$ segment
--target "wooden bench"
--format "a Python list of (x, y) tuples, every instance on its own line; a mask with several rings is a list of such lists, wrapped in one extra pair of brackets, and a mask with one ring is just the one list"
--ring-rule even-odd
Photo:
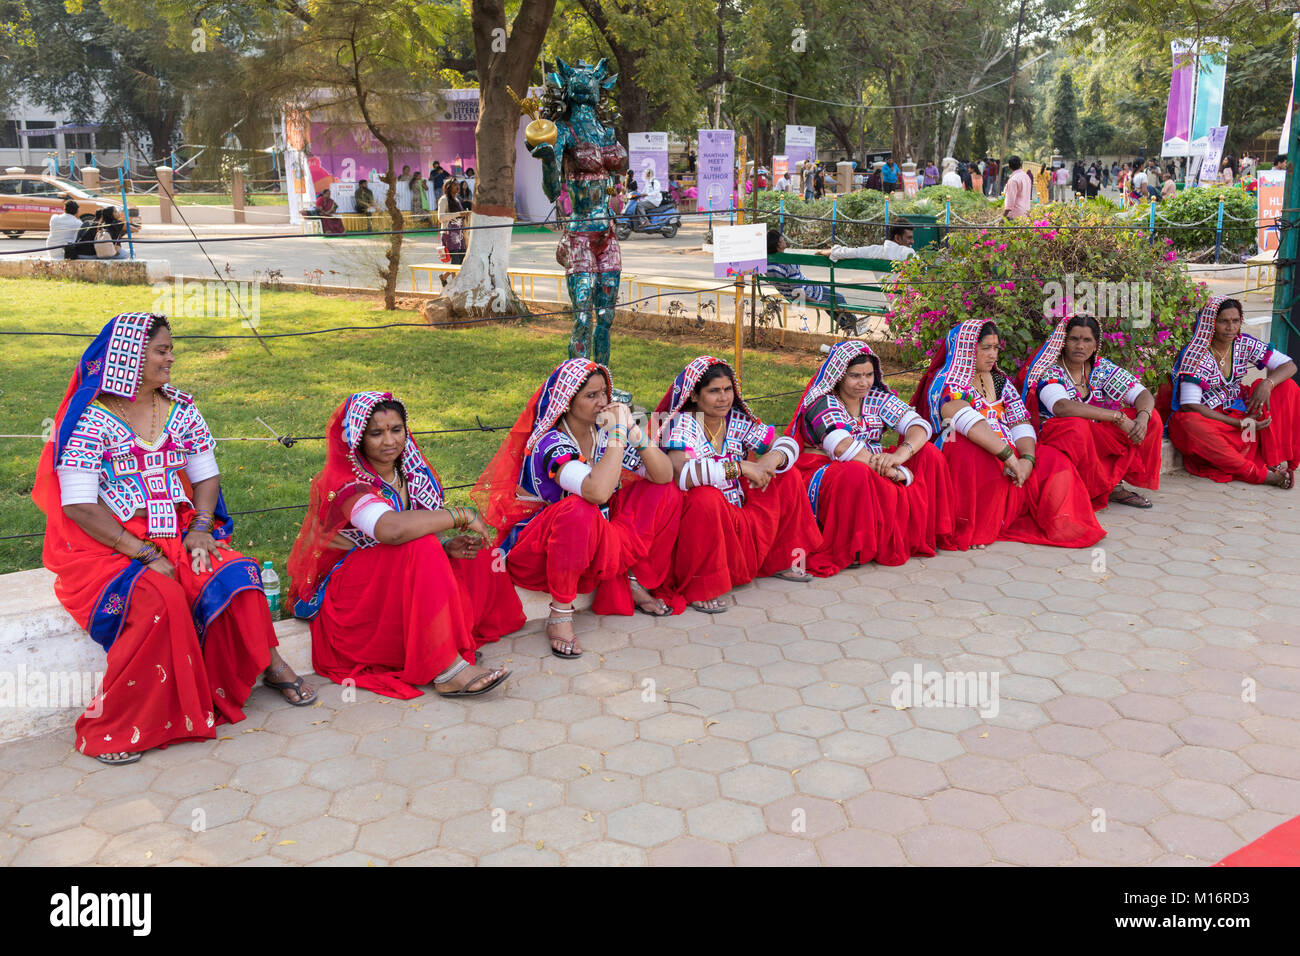
[[(568, 298), (567, 293), (566, 274), (563, 270), (553, 269), (513, 268), (507, 270), (512, 289), (522, 298), (537, 301), (537, 282), (555, 283), (555, 295), (553, 299), (542, 297), (543, 301), (565, 302)], [(439, 262), (414, 264), (410, 265), (412, 291), (422, 291), (419, 276), (423, 276), (429, 293), (435, 292), (434, 283), (436, 277), (444, 273), (459, 273), (461, 265)], [(544, 285), (542, 291), (549, 292), (549, 288)]]
[[(1256, 286), (1265, 287), (1273, 284), (1276, 280), (1276, 269), (1277, 249), (1272, 249), (1267, 252), (1258, 254), (1245, 262), (1247, 287), (1253, 290)], [(1251, 279), (1252, 269), (1255, 273), (1255, 281), (1253, 284)]]

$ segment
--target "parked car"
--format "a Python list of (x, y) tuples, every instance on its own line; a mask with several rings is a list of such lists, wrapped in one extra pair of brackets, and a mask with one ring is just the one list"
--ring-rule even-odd
[[(16, 237), (27, 231), (47, 232), (50, 216), (63, 212), (65, 202), (70, 198), (78, 203), (78, 216), (92, 215), (102, 208), (111, 206), (117, 211), (119, 218), (123, 218), (121, 202), (92, 194), (76, 183), (54, 176), (39, 174), (0, 175), (0, 231), (11, 237)], [(131, 228), (133, 232), (140, 229), (139, 211), (138, 207), (130, 207)]]

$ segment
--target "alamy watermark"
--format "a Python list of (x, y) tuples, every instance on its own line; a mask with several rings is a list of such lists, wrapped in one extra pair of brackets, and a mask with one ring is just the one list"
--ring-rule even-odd
[(1097, 318), (1125, 319), (1133, 329), (1149, 327), (1153, 315), (1151, 282), (1076, 281), (1074, 274), (1065, 274), (1063, 283), (1053, 280), (1043, 284), (1044, 301), (1043, 314), (1048, 317), (1074, 314), (1089, 315)]
[(178, 277), (169, 282), (163, 281), (152, 284), (152, 290), (155, 296), (152, 307), (153, 313), (179, 317), (204, 318), (237, 318), (242, 326), (252, 329), (260, 326), (260, 280), (213, 280), (209, 281), (183, 280)]
[(923, 671), (922, 664), (914, 664), (911, 672), (899, 671), (891, 675), (890, 681), (894, 688), (891, 694), (891, 702), (896, 709), (919, 707), (977, 707), (982, 718), (989, 719), (996, 718), (1000, 710), (999, 685), (999, 673), (979, 671)]
[(15, 670), (0, 671), (0, 707), (25, 708), (71, 708), (84, 709), (86, 717), (99, 717), (103, 710), (103, 699), (98, 692), (104, 676), (104, 671), (56, 671), (30, 670), (21, 663)]

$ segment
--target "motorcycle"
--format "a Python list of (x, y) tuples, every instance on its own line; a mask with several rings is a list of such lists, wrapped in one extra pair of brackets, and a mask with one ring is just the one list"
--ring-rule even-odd
[(615, 219), (615, 234), (620, 241), (626, 240), (632, 232), (650, 234), (659, 233), (665, 238), (671, 238), (675, 236), (681, 224), (681, 218), (676, 206), (671, 199), (665, 196), (659, 205), (647, 208), (647, 217), (644, 222), (640, 220), (638, 209), (644, 197), (635, 194), (625, 207), (622, 214)]

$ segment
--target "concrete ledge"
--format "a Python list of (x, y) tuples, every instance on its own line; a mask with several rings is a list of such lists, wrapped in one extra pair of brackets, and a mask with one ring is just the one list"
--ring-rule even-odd
[[(71, 727), (94, 692), (86, 689), (97, 683), (105, 668), (105, 653), (92, 641), (56, 599), (53, 590), (54, 574), (40, 568), (0, 576), (0, 742)], [(310, 632), (307, 622), (290, 618), (275, 623), (281, 656), (300, 674), (312, 673)], [(21, 700), (10, 696), (20, 684), (27, 688), (30, 676), (37, 675), (44, 686), (51, 686), (65, 675), (87, 692), (78, 706), (32, 706), (26, 690), (20, 692)], [(548, 597), (542, 593), (517, 590), (529, 622), (542, 621), (547, 615)], [(574, 604), (583, 611), (591, 605), (591, 595), (581, 595)]]
[(121, 285), (150, 283), (169, 277), (171, 272), (170, 261), (153, 259), (120, 259), (102, 260), (96, 259), (52, 260), (43, 258), (0, 259), (0, 277), (61, 279)]

